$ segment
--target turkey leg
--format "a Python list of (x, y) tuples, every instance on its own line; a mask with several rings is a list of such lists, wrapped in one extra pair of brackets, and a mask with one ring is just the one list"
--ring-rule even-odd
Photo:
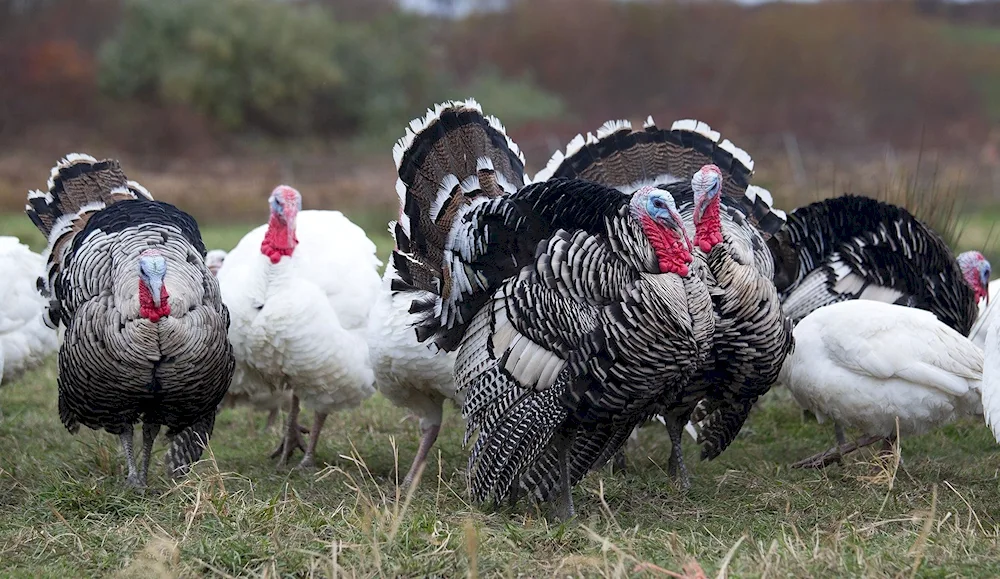
[(845, 433), (843, 428), (840, 424), (835, 422), (834, 425), (835, 435), (836, 441), (838, 446), (844, 446), (847, 442)]
[(690, 487), (690, 479), (683, 456), (682, 439), (683, 427), (680, 422), (676, 417), (672, 416), (666, 418), (668, 434), (671, 441), (671, 452), (668, 462), (668, 475), (675, 478), (679, 484), (681, 489), (687, 491)]
[(862, 448), (880, 441), (884, 441), (886, 437), (878, 436), (867, 436), (844, 445), (839, 445), (820, 453), (792, 464), (790, 468), (823, 468), (841, 460), (843, 456)]
[(572, 486), (570, 483), (569, 460), (568, 455), (573, 443), (573, 434), (556, 434), (558, 438), (556, 442), (558, 450), (559, 460), (561, 493), (560, 502), (560, 506), (558, 516), (563, 520), (570, 520), (575, 514), (572, 496)]
[(403, 481), (402, 487), (407, 488), (412, 484), (418, 470), (420, 470), (425, 463), (429, 451), (435, 442), (440, 430), (440, 424), (436, 424), (423, 429), (421, 440), (417, 453), (415, 456), (410, 469)]
[(155, 439), (159, 432), (161, 427), (159, 424), (144, 423), (143, 424), (143, 454), (140, 474), (139, 475), (140, 486), (145, 487), (147, 483), (147, 478), (153, 444)]
[(142, 486), (140, 482), (133, 450), (133, 426), (129, 423), (124, 431), (120, 435), (120, 440), (127, 460), (128, 468), (128, 473), (126, 481), (127, 485), (134, 488), (139, 488)]
[(315, 415), (313, 428), (310, 434), (310, 439), (303, 458), (297, 467), (301, 469), (315, 467), (314, 455), (316, 447), (318, 443), (320, 432), (327, 417), (327, 413), (321, 413), (317, 412)]
[(293, 396), (284, 434), (283, 438), (276, 449), (271, 453), (270, 458), (278, 457), (278, 466), (282, 467), (287, 464), (289, 456), (297, 449), (305, 449), (302, 439), (300, 429), (297, 421), (299, 412), (299, 400), (297, 396)]

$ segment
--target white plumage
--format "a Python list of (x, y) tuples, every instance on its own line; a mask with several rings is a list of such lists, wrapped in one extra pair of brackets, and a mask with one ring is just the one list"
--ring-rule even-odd
[(457, 354), (445, 352), (434, 353), (426, 344), (418, 342), (413, 326), (416, 316), (409, 313), (412, 296), (393, 295), (390, 286), (395, 272), (390, 260), (382, 281), (382, 289), (372, 309), (369, 324), (369, 349), (377, 389), (394, 405), (412, 411), (420, 420), (421, 444), (403, 484), (408, 486), (425, 459), (437, 436), (442, 422), (443, 406), (447, 399), (462, 405), (462, 398), (456, 391), (453, 371)]
[(995, 321), (1000, 319), (1000, 314), (996, 311), (997, 301), (1000, 296), (1000, 278), (989, 282), (987, 291), (988, 295), (988, 301), (979, 301), (978, 306), (979, 311), (977, 319), (970, 332), (969, 338), (980, 348), (984, 348), (988, 330)]
[[(1000, 442), (1000, 316), (994, 316), (990, 321), (986, 334), (984, 356), (984, 363), (982, 385), (982, 404), (986, 421), (998, 442)], [(994, 289), (994, 282), (990, 282), (991, 294)]]
[(37, 366), (58, 349), (58, 340), (56, 331), (46, 326), (42, 316), (47, 301), (38, 293), (36, 284), (38, 277), (44, 274), (45, 260), (20, 242), (16, 237), (0, 236), (0, 276), (4, 280), (0, 285), (0, 382), (5, 383), (14, 380), (24, 372)]
[[(829, 418), (839, 424), (858, 428), (870, 439), (853, 446), (858, 447), (878, 441), (895, 439), (897, 416), (901, 436), (917, 435), (963, 416), (982, 414), (983, 352), (968, 339), (944, 324), (928, 311), (867, 300), (852, 300), (825, 306), (806, 316), (794, 329), (795, 348), (785, 361), (779, 380), (787, 385), (798, 403), (816, 414), (820, 421)], [(832, 450), (798, 464), (805, 466), (823, 466), (843, 453)]]
[(233, 316), (229, 332), (238, 366), (229, 393), (231, 400), (251, 403), (259, 409), (275, 409), (291, 396), (291, 409), (284, 438), (275, 453), (283, 465), (296, 447), (302, 447), (297, 420), (299, 400), (317, 415), (301, 466), (310, 466), (323, 422), (328, 412), (356, 406), (375, 392), (366, 339), (368, 316), (380, 286), (376, 248), (361, 229), (337, 211), (301, 211), (301, 196), (293, 188), (280, 186), (271, 195), (272, 216), (269, 224), (250, 231), (227, 256), (218, 276), (224, 300)]

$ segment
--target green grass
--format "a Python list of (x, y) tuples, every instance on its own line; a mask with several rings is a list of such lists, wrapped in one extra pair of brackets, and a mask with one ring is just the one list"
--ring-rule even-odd
[[(400, 496), (396, 486), (417, 448), (418, 426), (377, 394), (357, 410), (330, 416), (316, 457), (325, 468), (309, 472), (278, 470), (267, 456), (278, 436), (263, 429), (264, 416), (242, 408), (221, 413), (209, 451), (190, 477), (175, 485), (162, 476), (163, 441), (156, 446), (149, 490), (143, 496), (124, 488), (123, 460), (115, 436), (87, 430), (72, 437), (57, 420), (55, 360), (45, 366), (0, 389), (0, 568), (4, 577), (375, 576), (664, 576), (696, 559), (709, 576), (857, 576), (986, 577), (1000, 575), (1000, 452), (984, 424), (969, 420), (902, 442), (904, 468), (864, 455), (823, 472), (789, 470), (786, 464), (832, 445), (832, 428), (804, 421), (784, 390), (776, 390), (761, 402), (735, 444), (715, 462), (698, 462), (695, 446), (684, 440), (694, 486), (684, 494), (664, 474), (669, 448), (663, 429), (654, 424), (641, 431), (639, 443), (630, 448), (628, 473), (595, 472), (574, 489), (579, 518), (565, 524), (553, 523), (531, 505), (495, 513), (467, 503), (461, 421), (452, 408), (446, 415), (444, 430), (413, 497)], [(231, 247), (245, 229), (206, 227), (203, 233), (212, 246)], [(22, 234), (18, 219), (0, 218), (3, 233)]]

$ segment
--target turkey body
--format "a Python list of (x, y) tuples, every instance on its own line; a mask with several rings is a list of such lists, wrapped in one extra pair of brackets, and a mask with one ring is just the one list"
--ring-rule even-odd
[(834, 304), (818, 309), (799, 322), (794, 331), (796, 347), (782, 368), (780, 378), (801, 406), (814, 412), (821, 421), (828, 418), (840, 424), (856, 428), (874, 439), (894, 441), (898, 429), (901, 436), (917, 435), (961, 417), (983, 414), (983, 352), (969, 340), (924, 310), (865, 300), (854, 300)]
[(383, 276), (383, 286), (371, 310), (368, 333), (370, 357), (377, 390), (396, 406), (410, 410), (419, 418), (422, 435), (421, 444), (410, 470), (404, 480), (405, 484), (412, 482), (418, 469), (423, 463), (438, 434), (443, 419), (443, 407), (446, 401), (454, 401), (460, 408), (465, 398), (458, 390), (454, 380), (455, 352), (433, 352), (424, 344), (418, 342), (412, 326), (420, 320), (408, 310), (413, 299), (391, 291), (391, 283), (396, 274), (390, 262)]
[(58, 349), (57, 333), (43, 322), (43, 315), (47, 302), (38, 294), (37, 279), (45, 273), (45, 259), (32, 251), (15, 237), (0, 236), (0, 273), (5, 281), (0, 290), (0, 368), (0, 384), (12, 382), (26, 371), (38, 366)]
[[(49, 239), (47, 270), (40, 288), (49, 301), (44, 320), (52, 327), (60, 325), (66, 329), (59, 352), (59, 416), (68, 430), (75, 433), (81, 425), (119, 435), (129, 462), (129, 485), (144, 486), (153, 442), (161, 426), (167, 426), (171, 443), (165, 459), (168, 475), (182, 475), (200, 455), (213, 430), (215, 409), (228, 387), (233, 371), (232, 349), (226, 337), (230, 315), (221, 300), (218, 285), (204, 264), (205, 251), (195, 219), (169, 204), (154, 201), (143, 187), (126, 179), (117, 161), (98, 161), (86, 155), (69, 155), (53, 169), (48, 192), (30, 192), (26, 212)], [(132, 450), (133, 423), (143, 422), (144, 455), (141, 469), (136, 468)]]
[(527, 493), (543, 501), (562, 497), (562, 515), (573, 515), (571, 487), (592, 469), (605, 463), (624, 443), (636, 425), (650, 418), (671, 389), (683, 389), (707, 351), (715, 323), (700, 263), (692, 263), (686, 231), (669, 192), (649, 185), (630, 195), (590, 181), (556, 178), (525, 186), (522, 156), (497, 119), (485, 116), (475, 101), (444, 103), (413, 122), (394, 150), (402, 212), (396, 226), (391, 289), (411, 299), (417, 338), (449, 352), (457, 351), (455, 380), (464, 396), (467, 442), (474, 438), (469, 461), (470, 492), (474, 501), (501, 503)]
[[(229, 333), (238, 366), (229, 396), (268, 411), (285, 403), (292, 395), (293, 413), (297, 413), (298, 400), (317, 413), (317, 420), (334, 410), (356, 406), (374, 393), (373, 374), (368, 358), (367, 335), (368, 316), (380, 286), (375, 246), (360, 229), (337, 211), (303, 211), (297, 215), (295, 234), (298, 240), (293, 253), (274, 263), (261, 250), (270, 225), (261, 226), (248, 233), (227, 256), (218, 276), (224, 298), (234, 317)], [(305, 467), (314, 460), (311, 451), (303, 460)]]
[(565, 153), (557, 151), (535, 181), (556, 177), (587, 179), (630, 193), (642, 185), (653, 184), (672, 193), (688, 231), (694, 235), (694, 259), (704, 264), (705, 280), (711, 291), (716, 321), (711, 350), (697, 374), (683, 389), (672, 391), (662, 415), (673, 445), (668, 473), (678, 474), (683, 487), (690, 486), (680, 449), (681, 430), (699, 403), (697, 420), (703, 420), (703, 458), (714, 458), (726, 448), (740, 430), (753, 404), (772, 384), (791, 345), (791, 327), (782, 312), (772, 279), (774, 264), (764, 240), (784, 225), (784, 214), (772, 208), (771, 196), (767, 191), (749, 184), (754, 167), (751, 157), (704, 123), (693, 120), (676, 121), (669, 130), (658, 128), (650, 116), (641, 130), (633, 130), (629, 121), (608, 121), (594, 134), (579, 135), (569, 143)]
[(975, 291), (968, 283), (951, 250), (939, 235), (902, 208), (866, 197), (847, 195), (816, 202), (789, 213), (786, 228), (767, 241), (775, 260), (775, 283), (781, 293), (782, 307), (795, 324), (817, 308), (844, 300), (865, 299), (914, 307), (932, 312), (939, 320), (963, 335), (968, 335), (978, 313)]

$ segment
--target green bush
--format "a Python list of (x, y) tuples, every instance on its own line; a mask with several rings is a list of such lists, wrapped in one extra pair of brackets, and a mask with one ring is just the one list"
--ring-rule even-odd
[(341, 94), (348, 80), (336, 58), (345, 31), (326, 12), (316, 7), (297, 7), (282, 3), (257, 0), (129, 0), (118, 36), (102, 48), (100, 78), (102, 89), (115, 97), (143, 99), (190, 106), (231, 128), (258, 127), (281, 133), (298, 132), (312, 128), (318, 116), (331, 123), (350, 121), (351, 113)]

